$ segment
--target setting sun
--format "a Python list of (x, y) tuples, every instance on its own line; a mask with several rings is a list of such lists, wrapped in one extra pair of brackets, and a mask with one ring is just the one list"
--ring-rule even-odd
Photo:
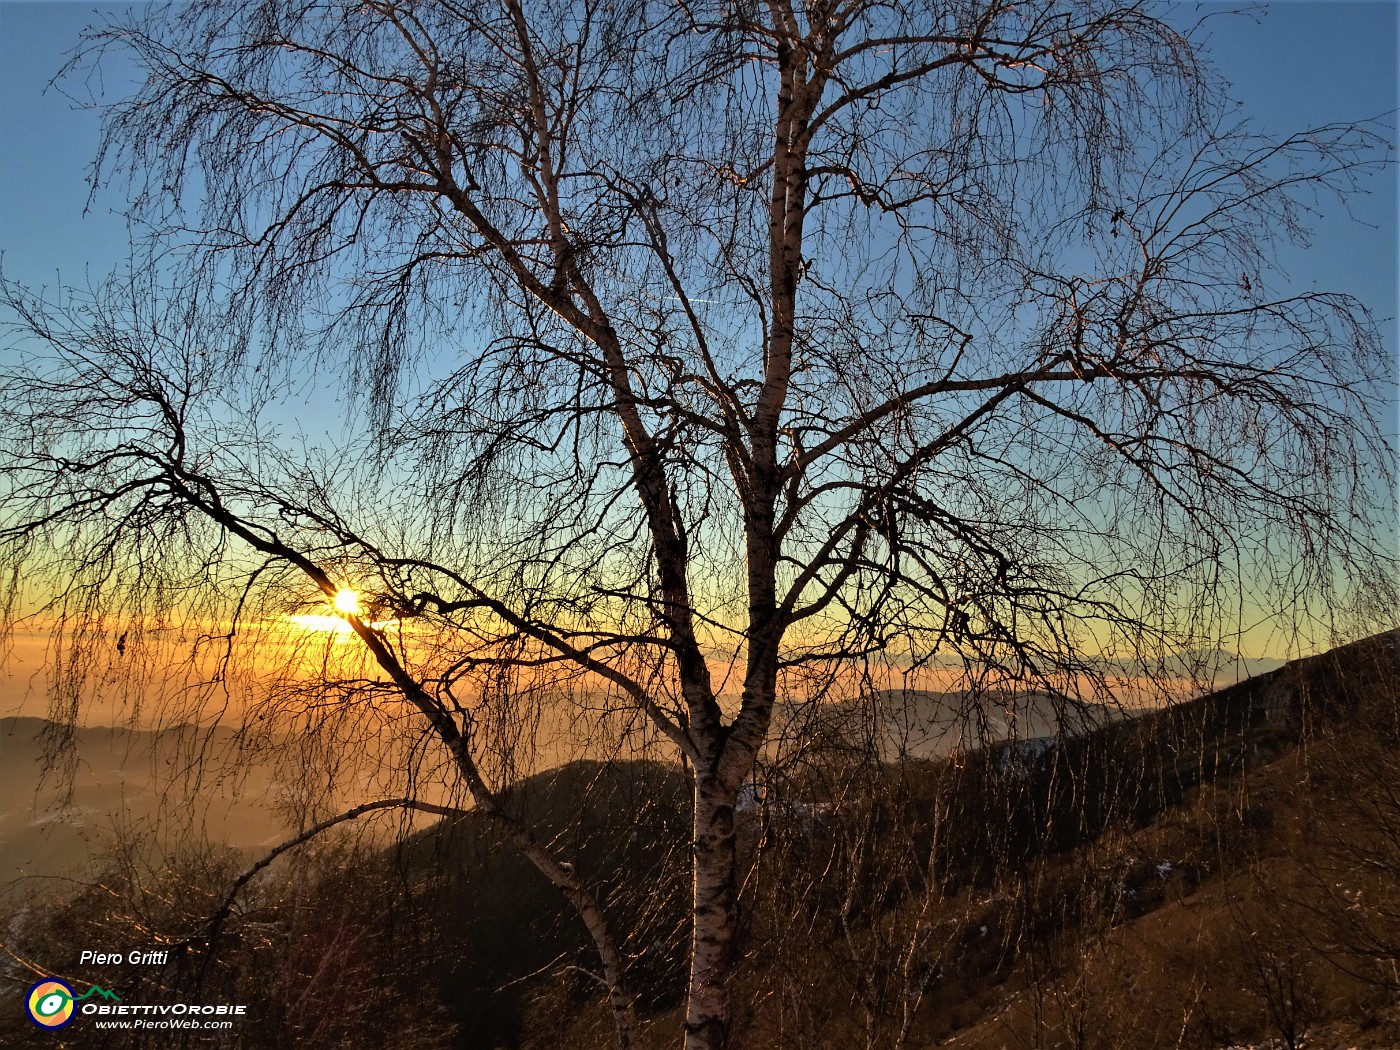
[[(322, 606), (325, 612), (293, 615), (288, 617), (291, 622), (307, 630), (346, 635), (352, 633), (353, 628), (346, 618), (352, 616), (364, 618), (367, 610), (361, 605), (359, 593), (354, 589), (346, 587), (340, 589), (330, 598), (327, 606)], [(384, 625), (371, 623), (370, 626), (378, 629)]]

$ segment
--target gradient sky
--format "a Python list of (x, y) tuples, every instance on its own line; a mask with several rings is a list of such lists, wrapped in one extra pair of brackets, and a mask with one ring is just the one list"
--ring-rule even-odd
[[(117, 99), (131, 86), (132, 69), (108, 63), (100, 77), (49, 87), (84, 27), (99, 18), (93, 11), (120, 11), (128, 5), (0, 0), (0, 241), (5, 275), (33, 287), (96, 284), (125, 258), (129, 232), (120, 214), (125, 202), (118, 189), (100, 188), (90, 198), (87, 180), (96, 149), (100, 115), (74, 99)], [(1258, 129), (1276, 136), (1327, 123), (1382, 117), (1393, 126), (1400, 93), (1397, 84), (1397, 2), (1309, 1), (1268, 4), (1251, 14), (1209, 18), (1204, 38), (1209, 57), (1230, 83), (1233, 96)], [(1395, 169), (1371, 180), (1371, 193), (1352, 202), (1351, 214), (1325, 200), (1310, 248), (1289, 251), (1281, 260), (1298, 286), (1354, 293), (1383, 321), (1392, 359), (1397, 355), (1397, 182)], [(1171, 17), (1181, 25), (1228, 9), (1223, 4), (1182, 4)], [(343, 424), (332, 409), (320, 417), (297, 420), (308, 432), (336, 430)], [(1392, 407), (1390, 432), (1400, 432)]]

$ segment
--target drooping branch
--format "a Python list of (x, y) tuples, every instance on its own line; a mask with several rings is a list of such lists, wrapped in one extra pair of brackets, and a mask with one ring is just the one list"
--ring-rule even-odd
[[(442, 806), (410, 798), (390, 798), (364, 803), (317, 823), (275, 847), (239, 875), (230, 885), (222, 905), (207, 919), (199, 938), (208, 942), (217, 937), (222, 927), (232, 914), (237, 901), (245, 886), (282, 855), (307, 843), (333, 828), (369, 813), (389, 809), (407, 809), (447, 818), (463, 816), (471, 811), (456, 807)], [(193, 943), (194, 938), (188, 938), (180, 944), (188, 945)]]

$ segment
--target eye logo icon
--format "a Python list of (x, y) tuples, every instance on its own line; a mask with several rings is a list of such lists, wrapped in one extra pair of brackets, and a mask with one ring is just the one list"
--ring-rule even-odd
[(72, 1021), (75, 1011), (73, 990), (63, 981), (47, 979), (32, 986), (26, 998), (26, 1010), (31, 1020), (40, 1027), (50, 1029), (62, 1028)]

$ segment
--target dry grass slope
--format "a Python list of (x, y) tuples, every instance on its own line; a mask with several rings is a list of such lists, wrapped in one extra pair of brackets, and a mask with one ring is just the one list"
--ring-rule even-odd
[[(828, 818), (803, 821), (769, 811), (750, 817), (743, 1012), (733, 1043), (743, 1049), (953, 1047), (963, 1050), (1210, 1050), (1247, 1046), (1295, 1049), (1400, 1048), (1400, 630), (1283, 667), (1159, 714), (1106, 726), (1009, 766), (995, 747), (955, 762), (918, 761), (829, 775), (807, 797), (832, 807)], [(526, 1047), (607, 1046), (606, 1017), (543, 981), (525, 1021)], [(667, 1046), (677, 1018), (665, 1010), (651, 1016), (655, 1047)]]

